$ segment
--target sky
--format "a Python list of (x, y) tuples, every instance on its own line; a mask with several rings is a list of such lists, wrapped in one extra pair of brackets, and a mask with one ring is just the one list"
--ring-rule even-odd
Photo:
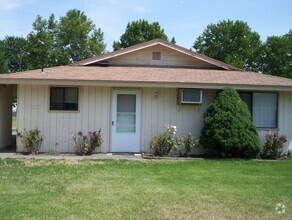
[(266, 40), (268, 36), (280, 36), (286, 34), (292, 27), (292, 0), (0, 0), (0, 39), (4, 39), (7, 36), (19, 36), (26, 37), (28, 33), (32, 31), (32, 24), (38, 14), (47, 19), (53, 13), (58, 18), (65, 15), (68, 10), (76, 8), (82, 11), (92, 20), (94, 24), (104, 32), (104, 36), (108, 51), (113, 51), (112, 47), (113, 41), (117, 41), (124, 32), (128, 22), (144, 19), (151, 23), (158, 22), (169, 38), (175, 37), (177, 44), (184, 47), (188, 48), (192, 47), (197, 37), (201, 35), (208, 24), (215, 24), (223, 20), (241, 20), (247, 22), (251, 29), (259, 33), (262, 41)]

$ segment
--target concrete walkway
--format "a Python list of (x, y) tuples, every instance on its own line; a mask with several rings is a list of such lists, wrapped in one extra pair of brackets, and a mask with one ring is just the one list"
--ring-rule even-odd
[(0, 153), (0, 158), (13, 158), (32, 159), (53, 159), (78, 160), (89, 159), (93, 160), (98, 159), (106, 159), (125, 160), (144, 160), (140, 154), (131, 155), (129, 154), (125, 155), (119, 154), (115, 155), (111, 154), (95, 154), (88, 156), (81, 156), (73, 154), (68, 154), (48, 155), (44, 154), (32, 155), (26, 155), (18, 153), (8, 153), (2, 152), (4, 153)]

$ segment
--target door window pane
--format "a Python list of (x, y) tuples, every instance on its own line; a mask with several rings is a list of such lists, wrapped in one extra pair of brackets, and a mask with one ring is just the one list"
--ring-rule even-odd
[(134, 113), (117, 113), (117, 132), (120, 133), (135, 133), (136, 131), (136, 114)]
[(136, 95), (128, 94), (118, 94), (117, 97), (117, 119), (116, 132), (121, 133), (135, 133), (136, 131)]
[(128, 94), (118, 94), (117, 97), (117, 112), (130, 112), (135, 113), (136, 111), (136, 95)]

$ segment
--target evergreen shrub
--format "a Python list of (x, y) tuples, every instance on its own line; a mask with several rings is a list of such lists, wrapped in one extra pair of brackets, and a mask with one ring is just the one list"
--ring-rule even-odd
[(200, 137), (200, 144), (212, 154), (221, 157), (229, 157), (252, 158), (257, 156), (260, 152), (261, 144), (256, 128), (251, 119), (251, 115), (248, 110), (247, 106), (241, 99), (235, 88), (228, 88), (221, 91), (214, 100), (204, 115), (204, 126), (202, 129)]

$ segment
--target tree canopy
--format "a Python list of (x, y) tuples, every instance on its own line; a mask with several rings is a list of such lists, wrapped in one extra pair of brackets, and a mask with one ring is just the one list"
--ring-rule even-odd
[(33, 25), (33, 31), (28, 35), (29, 51), (29, 55), (30, 61), (32, 68), (41, 68), (49, 66), (54, 66), (69, 63), (63, 60), (60, 60), (60, 56), (61, 52), (58, 48), (56, 38), (57, 40), (57, 22), (53, 13), (48, 20), (44, 19), (38, 15)]
[(106, 45), (103, 43), (104, 38), (103, 33), (100, 28), (97, 29), (95, 25), (84, 13), (77, 9), (73, 9), (68, 11), (65, 16), (61, 17), (58, 28), (58, 42), (61, 49), (64, 54), (66, 54), (69, 60), (74, 62), (104, 53)]
[(290, 78), (292, 78), (292, 31), (291, 29), (288, 33), (282, 36), (274, 36), (268, 37), (266, 42), (264, 44), (261, 63), (261, 70), (263, 73)]
[(9, 71), (8, 66), (8, 60), (5, 55), (4, 44), (4, 42), (0, 40), (0, 74), (5, 73), (7, 73)]
[(136, 44), (141, 43), (152, 40), (158, 38), (169, 41), (167, 36), (164, 32), (164, 29), (160, 27), (159, 23), (157, 22), (150, 23), (146, 20), (140, 20), (142, 19), (135, 21), (133, 21), (128, 23), (124, 34), (121, 35), (120, 40), (121, 41), (114, 41), (113, 46), (114, 50), (117, 50), (121, 48), (125, 48)]
[(202, 34), (198, 37), (193, 46), (198, 52), (216, 59), (246, 70), (258, 71), (259, 67), (258, 61), (260, 56), (261, 48), (261, 44), (260, 37), (258, 33), (251, 30), (251, 29), (246, 22), (240, 21), (223, 20), (216, 24), (209, 24)]
[(82, 12), (76, 9), (68, 11), (65, 16), (60, 17), (59, 21), (55, 19), (54, 13), (47, 20), (38, 15), (32, 25), (33, 29), (28, 35), (27, 38), (21, 37), (7, 36), (2, 42), (1, 40), (0, 51), (1, 65), (0, 72), (3, 73), (20, 71), (67, 64), (101, 54), (105, 52), (104, 35), (100, 28), (96, 28), (95, 24)]
[[(7, 36), (4, 40), (0, 40), (0, 73), (6, 73), (53, 66), (64, 65), (104, 53), (105, 53), (104, 33), (82, 12), (76, 9), (71, 9), (57, 20), (53, 13), (47, 20), (38, 15), (32, 25), (32, 30), (27, 37)], [(208, 25), (204, 31), (196, 40), (193, 46), (198, 52), (219, 60), (249, 71), (253, 71), (285, 77), (292, 78), (292, 30), (282, 36), (271, 36), (267, 38), (266, 42), (261, 43), (259, 34), (251, 30), (246, 22), (240, 21), (223, 20), (215, 24)], [(149, 23), (147, 20), (139, 20), (128, 23), (124, 33), (120, 36), (120, 41), (114, 41), (113, 46), (114, 50), (130, 46), (158, 38), (169, 40), (163, 29), (158, 22)], [(176, 40), (172, 36), (170, 42), (175, 44)]]
[(3, 41), (3, 45), (4, 53), (6, 58), (9, 71), (10, 72), (17, 72), (29, 69), (28, 54), (28, 43), (26, 39), (27, 38), (12, 36), (6, 36), (6, 37)]

